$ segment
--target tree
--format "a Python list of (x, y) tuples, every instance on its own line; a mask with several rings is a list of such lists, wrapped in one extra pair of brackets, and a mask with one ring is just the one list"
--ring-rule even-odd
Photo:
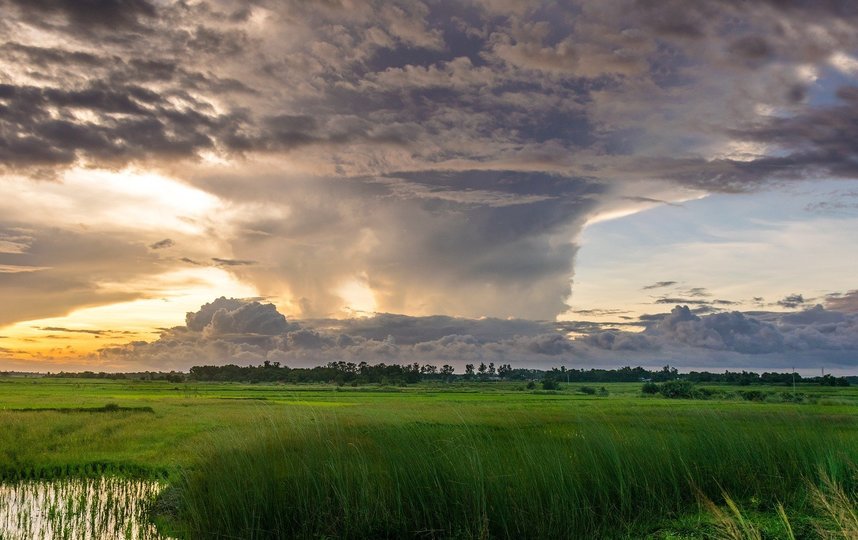
[(474, 377), (474, 364), (466, 364), (465, 369), (465, 376), (468, 380)]
[(495, 366), (493, 362), (490, 362), (488, 366), (488, 375), (493, 377), (494, 375), (495, 377), (496, 371)]
[(455, 370), (452, 366), (446, 364), (441, 367), (440, 372), (446, 382), (451, 380)]
[(481, 379), (485, 376), (487, 369), (487, 367), (485, 363), (481, 362), (478, 369)]
[(497, 371), (498, 375), (501, 379), (505, 379), (511, 372), (512, 370), (511, 365), (507, 364), (501, 364), (503, 365), (499, 366)]

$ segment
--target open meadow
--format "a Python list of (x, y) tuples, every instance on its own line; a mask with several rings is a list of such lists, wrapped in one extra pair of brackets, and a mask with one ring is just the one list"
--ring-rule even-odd
[[(7, 491), (0, 491), (0, 504), (9, 508), (14, 486), (30, 486), (72, 479), (118, 478), (159, 487), (130, 490), (145, 495), (146, 517), (167, 538), (850, 538), (855, 531), (855, 499), (858, 480), (858, 388), (799, 386), (800, 403), (791, 402), (791, 387), (760, 386), (754, 401), (739, 397), (748, 388), (708, 385), (716, 394), (711, 399), (675, 399), (643, 394), (639, 383), (597, 384), (595, 393), (582, 393), (580, 384), (563, 384), (559, 391), (527, 390), (523, 383), (491, 382), (368, 387), (32, 378), (0, 379), (0, 469)], [(148, 527), (134, 533), (129, 527), (126, 537), (157, 538)], [(14, 530), (7, 525), (0, 538), (24, 538)], [(98, 520), (90, 508), (85, 520)]]

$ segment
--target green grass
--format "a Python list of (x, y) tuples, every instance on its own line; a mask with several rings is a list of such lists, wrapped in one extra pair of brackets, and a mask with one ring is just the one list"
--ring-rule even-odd
[[(822, 537), (813, 524), (824, 519), (807, 485), (818, 486), (823, 471), (854, 501), (856, 477), (849, 464), (858, 461), (858, 388), (798, 387), (808, 398), (801, 403), (783, 403), (777, 396), (790, 388), (762, 387), (774, 397), (763, 402), (743, 401), (737, 393), (748, 388), (708, 384), (718, 398), (707, 400), (675, 400), (640, 394), (641, 384), (605, 384), (608, 396), (580, 393), (578, 384), (564, 384), (559, 392), (526, 391), (522, 383), (425, 384), (409, 388), (211, 384), (60, 379), (0, 379), (0, 475), (7, 480), (108, 474), (164, 478), (173, 486), (161, 500), (161, 520), (189, 538), (366, 538), (546, 538), (719, 538), (717, 525), (699, 493), (724, 509), (725, 493), (771, 538), (781, 538), (780, 502), (802, 539)], [(119, 406), (99, 414), (90, 413), (108, 403)]]
[(500, 426), (475, 425), (462, 419), (450, 423), (366, 424), (345, 418), (315, 418), (312, 423), (259, 418), (267, 434), (247, 440), (222, 432), (200, 454), (199, 464), (177, 483), (181, 502), (175, 511), (189, 538), (415, 538), (602, 538), (640, 534), (654, 525), (653, 516), (676, 516), (696, 506), (700, 493), (717, 499), (722, 492), (772, 508), (778, 501), (800, 508), (805, 496), (805, 482), (820, 470), (850, 486), (855, 483), (847, 464), (858, 461), (853, 422), (798, 414), (750, 416), (746, 414), (692, 410), (677, 414), (608, 416), (591, 412), (559, 422), (536, 422), (524, 415)]

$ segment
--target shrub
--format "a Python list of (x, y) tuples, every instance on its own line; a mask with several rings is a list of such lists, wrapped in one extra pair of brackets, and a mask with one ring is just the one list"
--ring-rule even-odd
[(577, 390), (581, 393), (589, 395), (593, 395), (596, 393), (596, 389), (592, 387), (588, 386), (582, 386)]
[(533, 381), (529, 381), (526, 386), (527, 389), (532, 390), (536, 388), (536, 383)]
[(542, 382), (542, 386), (543, 390), (560, 390), (560, 385), (556, 380), (550, 379), (544, 379)]
[(694, 393), (694, 385), (692, 382), (683, 380), (674, 380), (670, 381), (666, 381), (660, 386), (659, 391), (664, 397), (677, 399), (678, 398), (683, 398), (685, 399), (692, 398)]
[(659, 392), (660, 388), (658, 384), (653, 382), (645, 382), (642, 387), (642, 392), (645, 394), (656, 394)]
[(740, 391), (739, 394), (744, 400), (761, 402), (766, 400), (767, 394), (761, 391), (757, 390), (752, 390), (750, 391)]
[(606, 387), (603, 386), (599, 388), (598, 394), (599, 396), (604, 397), (608, 396), (609, 394), (609, 392)]

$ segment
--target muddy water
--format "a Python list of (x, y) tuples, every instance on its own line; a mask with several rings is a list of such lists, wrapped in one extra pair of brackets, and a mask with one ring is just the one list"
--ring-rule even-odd
[(163, 486), (157, 482), (116, 478), (98, 478), (94, 479), (71, 479), (51, 481), (30, 481), (11, 484), (0, 484), (0, 540), (54, 540), (58, 539), (125, 540), (168, 540), (165, 536), (159, 535), (146, 516), (151, 502)]

